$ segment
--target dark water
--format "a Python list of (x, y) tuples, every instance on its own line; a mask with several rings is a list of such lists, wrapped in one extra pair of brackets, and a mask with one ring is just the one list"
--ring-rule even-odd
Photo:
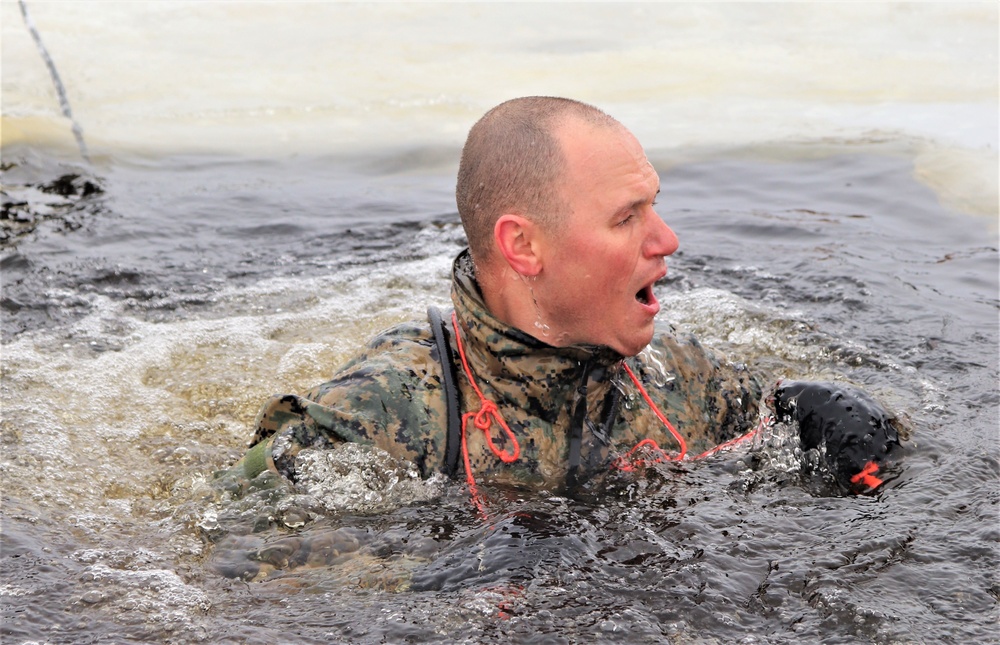
[[(54, 208), (7, 243), (2, 255), (4, 360), (2, 609), (4, 642), (412, 642), (999, 643), (998, 248), (996, 222), (949, 211), (914, 178), (907, 155), (868, 151), (781, 161), (750, 155), (674, 165), (664, 163), (662, 213), (682, 240), (660, 292), (667, 318), (696, 331), (704, 341), (748, 363), (764, 377), (838, 378), (860, 384), (909, 418), (912, 431), (903, 465), (874, 497), (840, 497), (814, 455), (800, 453), (789, 429), (780, 427), (751, 449), (601, 483), (571, 499), (504, 489), (490, 489), (490, 521), (477, 519), (462, 487), (438, 482), (389, 485), (386, 474), (405, 477), (405, 467), (358, 455), (341, 483), (352, 499), (311, 500), (277, 486), (236, 501), (218, 497), (205, 478), (240, 453), (240, 435), (261, 399), (253, 381), (281, 369), (310, 338), (356, 346), (379, 327), (358, 299), (416, 312), (447, 297), (441, 273), (462, 243), (452, 200), (452, 152), (425, 150), (376, 160), (304, 159), (285, 160), (177, 159), (77, 168), (22, 153), (4, 173), (5, 191), (36, 205), (45, 200), (27, 188), (78, 172), (104, 189)], [(232, 330), (287, 315), (279, 334), (295, 336), (281, 357), (251, 343)], [(127, 416), (135, 389), (124, 377), (132, 369), (156, 397), (145, 420)], [(53, 391), (86, 389), (115, 358), (96, 404)], [(122, 421), (91, 425), (88, 405)], [(167, 343), (171, 362), (150, 357), (154, 343)], [(320, 365), (303, 376), (319, 381), (334, 365)], [(421, 302), (397, 306), (401, 293)]]
[[(12, 201), (24, 194), (45, 201), (22, 187), (49, 184), (63, 176), (80, 173), (112, 192), (72, 197), (73, 207), (38, 220), (35, 235), (12, 239), (2, 259), (5, 275), (3, 336), (5, 340), (22, 331), (72, 321), (93, 311), (83, 294), (99, 294), (124, 301), (138, 316), (170, 318), (177, 309), (205, 309), (221, 285), (247, 285), (268, 277), (330, 273), (345, 266), (426, 255), (428, 250), (413, 245), (414, 233), (429, 225), (454, 221), (454, 180), (439, 171), (445, 151), (419, 150), (386, 159), (359, 161), (336, 159), (242, 160), (196, 157), (154, 162), (138, 159), (97, 170), (58, 163), (32, 155), (12, 155), (18, 164), (4, 174)], [(41, 290), (66, 290), (62, 299), (36, 297)]]

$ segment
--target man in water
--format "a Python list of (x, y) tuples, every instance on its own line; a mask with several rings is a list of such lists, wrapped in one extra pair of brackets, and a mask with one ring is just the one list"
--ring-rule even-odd
[(508, 101), (492, 109), (471, 129), (460, 160), (456, 196), (469, 247), (454, 261), (452, 279), (453, 314), (398, 326), (379, 335), (329, 381), (301, 395), (273, 396), (257, 418), (254, 446), (234, 469), (249, 478), (269, 469), (295, 482), (304, 451), (330, 449), (346, 441), (371, 445), (415, 463), (425, 477), (437, 472), (464, 473), (468, 482), (502, 482), (549, 488), (572, 486), (610, 468), (630, 468), (638, 458), (660, 460), (700, 454), (757, 428), (762, 388), (742, 366), (724, 361), (690, 337), (654, 321), (660, 307), (652, 288), (667, 273), (665, 259), (679, 247), (677, 237), (654, 210), (661, 183), (638, 141), (624, 126), (595, 107), (563, 98), (529, 97)]

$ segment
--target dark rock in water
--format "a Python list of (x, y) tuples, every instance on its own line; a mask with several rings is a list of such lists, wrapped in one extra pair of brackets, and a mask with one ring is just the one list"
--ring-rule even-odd
[(0, 192), (0, 248), (15, 245), (18, 240), (33, 232), (42, 221), (55, 220), (57, 230), (70, 231), (80, 228), (86, 215), (101, 211), (102, 206), (97, 200), (105, 191), (98, 179), (85, 177), (78, 173), (65, 173), (47, 181), (18, 181), (16, 174), (17, 164), (10, 163), (3, 166), (3, 188)]
[(854, 493), (867, 492), (878, 488), (884, 482), (877, 475), (882, 465), (894, 461), (900, 450), (899, 422), (868, 394), (857, 388), (842, 383), (785, 381), (779, 384), (773, 395), (773, 403), (776, 415), (780, 421), (797, 423), (803, 448), (809, 450), (825, 446), (826, 460), (841, 486)]
[(61, 176), (56, 179), (49, 182), (36, 185), (39, 190), (47, 193), (60, 195), (65, 197), (72, 196), (88, 197), (94, 194), (99, 194), (105, 191), (96, 183), (90, 180), (83, 178), (78, 174), (67, 174)]

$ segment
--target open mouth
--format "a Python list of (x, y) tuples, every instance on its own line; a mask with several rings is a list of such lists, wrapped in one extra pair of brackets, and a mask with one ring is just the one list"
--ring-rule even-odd
[(649, 305), (653, 301), (652, 286), (650, 285), (646, 285), (635, 294), (635, 299), (639, 302), (644, 305)]

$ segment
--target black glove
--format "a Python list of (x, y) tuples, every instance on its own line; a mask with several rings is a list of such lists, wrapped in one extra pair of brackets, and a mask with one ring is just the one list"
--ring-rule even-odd
[(876, 401), (865, 392), (845, 384), (825, 382), (802, 382), (786, 381), (779, 382), (772, 399), (775, 413), (779, 421), (797, 421), (801, 441), (804, 449), (813, 449), (825, 443), (827, 461), (840, 484), (845, 488), (856, 493), (874, 490), (884, 482), (876, 475), (881, 465), (895, 456), (900, 447), (899, 434), (895, 425), (896, 420)]

